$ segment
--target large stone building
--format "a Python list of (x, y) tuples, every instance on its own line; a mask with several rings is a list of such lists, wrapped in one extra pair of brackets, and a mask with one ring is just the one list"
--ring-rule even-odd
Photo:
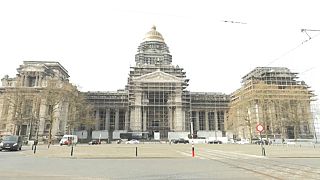
[[(38, 133), (42, 136), (47, 136), (49, 128), (53, 128), (53, 135), (60, 136), (66, 133), (76, 133), (81, 138), (89, 138), (116, 139), (121, 138), (121, 134), (126, 135), (133, 135), (148, 138), (169, 139), (182, 137), (186, 138), (192, 132), (198, 136), (205, 137), (219, 137), (250, 138), (256, 137), (255, 127), (258, 122), (266, 127), (265, 135), (276, 138), (312, 138), (313, 134), (310, 105), (313, 95), (310, 91), (308, 86), (301, 81), (297, 81), (296, 73), (292, 73), (286, 68), (275, 68), (267, 67), (257, 68), (243, 78), (242, 87), (230, 95), (211, 92), (191, 92), (187, 90), (189, 81), (183, 68), (172, 64), (172, 57), (162, 35), (157, 31), (155, 26), (151, 28), (140, 44), (135, 59), (135, 66), (131, 67), (127, 83), (124, 88), (114, 92), (108, 91), (95, 91), (83, 92), (87, 101), (93, 108), (93, 125), (78, 124), (79, 126), (72, 126), (70, 122), (76, 120), (75, 116), (71, 114), (73, 110), (69, 101), (65, 99), (56, 105), (55, 120), (52, 124), (48, 121), (48, 111), (52, 107), (44, 96), (36, 96), (48, 87), (48, 82), (54, 80), (63, 85), (68, 85), (68, 72), (58, 62), (40, 61), (26, 61), (17, 69), (18, 73), (15, 78), (3, 77), (0, 92), (0, 135), (9, 134), (19, 134), (24, 135)], [(14, 105), (10, 104), (9, 98), (15, 101)]]
[(298, 81), (297, 73), (291, 72), (288, 68), (278, 67), (257, 67), (242, 78), (242, 87), (233, 93), (231, 95), (231, 99), (229, 113), (229, 117), (226, 123), (228, 126), (228, 130), (232, 131), (236, 137), (247, 139), (251, 139), (260, 136), (256, 130), (256, 125), (259, 124), (263, 125), (265, 129), (263, 133), (265, 137), (280, 139), (312, 139), (314, 135), (314, 126), (310, 103), (313, 99), (314, 95), (308, 86), (302, 81)]
[[(107, 133), (107, 139), (120, 138), (120, 133), (133, 133), (151, 138), (156, 131), (162, 140), (175, 137), (186, 137), (191, 133), (190, 126), (192, 121), (193, 133), (202, 136), (220, 136), (225, 135), (224, 123), (228, 109), (229, 96), (221, 93), (203, 92), (189, 92), (187, 89), (189, 80), (186, 77), (186, 73), (178, 66), (172, 65), (172, 57), (162, 35), (156, 29), (156, 27), (152, 27), (151, 31), (148, 32), (139, 46), (135, 59), (136, 65), (131, 67), (127, 84), (123, 90), (119, 90), (115, 92), (107, 92), (93, 91), (84, 93), (89, 104), (93, 105), (94, 111), (94, 126), (83, 126), (74, 129), (74, 133), (81, 133), (81, 138), (94, 136), (95, 132), (102, 133), (102, 138), (106, 138), (103, 134)], [(47, 124), (48, 118), (48, 110), (50, 108), (42, 97), (37, 96), (41, 91), (47, 87), (48, 80), (56, 79), (63, 83), (68, 82), (68, 72), (58, 62), (40, 61), (24, 61), (24, 64), (19, 67), (17, 76), (14, 78), (4, 77), (2, 81), (0, 105), (0, 131), (4, 134), (13, 134), (28, 135), (35, 131), (39, 131), (39, 135), (44, 136), (48, 135), (48, 129), (51, 125)], [(55, 113), (56, 119), (53, 124), (53, 135), (60, 136), (67, 132), (67, 127), (70, 120), (68, 102), (65, 101), (58, 105), (61, 109)], [(26, 114), (21, 113), (17, 118), (17, 108), (8, 103), (7, 98), (11, 96), (9, 90), (29, 91), (30, 96), (25, 96), (30, 99), (29, 106), (22, 106), (18, 109), (29, 109), (30, 113)]]
[(146, 34), (142, 42), (139, 46), (135, 59), (136, 65), (130, 69), (127, 85), (124, 90), (120, 90), (116, 92), (87, 92), (86, 94), (90, 103), (94, 105), (96, 116), (96, 130), (107, 130), (112, 137), (117, 139), (120, 132), (129, 132), (145, 134), (152, 136), (155, 132), (159, 132), (161, 139), (166, 139), (172, 137), (186, 137), (190, 132), (190, 122), (193, 121), (193, 131), (203, 136), (210, 136), (214, 133), (220, 135), (225, 134), (224, 129), (224, 121), (228, 108), (229, 99), (227, 95), (219, 93), (197, 93), (187, 91), (188, 81), (185, 71), (177, 65), (172, 65), (172, 57), (162, 35), (156, 29), (156, 27), (152, 27), (151, 31)]
[(2, 87), (0, 89), (0, 136), (9, 134), (26, 135), (34, 137), (36, 133), (40, 136), (47, 136), (49, 132), (50, 126), (52, 126), (52, 134), (57, 135), (62, 135), (65, 133), (68, 119), (68, 102), (64, 101), (58, 102), (52, 108), (59, 109), (53, 113), (55, 119), (53, 123), (49, 123), (50, 115), (50, 108), (49, 97), (43, 95), (48, 87), (56, 81), (55, 85), (60, 89), (69, 85), (72, 87), (68, 80), (69, 76), (67, 71), (59, 62), (45, 61), (24, 61), (22, 65), (17, 69), (18, 73), (15, 78), (10, 78), (7, 76), (1, 79), (2, 83)]

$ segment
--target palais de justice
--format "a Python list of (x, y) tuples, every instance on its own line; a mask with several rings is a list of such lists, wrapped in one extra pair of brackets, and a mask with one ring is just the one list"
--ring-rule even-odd
[(224, 122), (228, 110), (229, 96), (221, 93), (203, 92), (199, 93), (187, 91), (188, 81), (185, 71), (177, 65), (172, 65), (172, 56), (167, 45), (162, 36), (156, 29), (156, 27), (152, 27), (151, 31), (147, 33), (138, 48), (137, 54), (135, 56), (135, 66), (131, 67), (127, 84), (124, 90), (120, 90), (116, 92), (87, 92), (87, 97), (90, 103), (94, 104), (96, 111), (96, 124), (95, 129), (103, 130), (118, 131), (146, 132), (150, 134), (154, 132), (159, 132), (162, 139), (168, 138), (168, 132), (179, 132), (180, 136), (185, 132), (189, 134), (190, 128), (190, 120), (192, 119), (195, 132), (201, 132), (212, 133), (215, 131), (221, 136), (224, 131)]
[[(152, 138), (156, 132), (162, 140), (184, 137), (185, 139), (192, 132), (198, 136), (205, 137), (251, 138), (258, 136), (254, 129), (257, 123), (263, 124), (266, 128), (265, 133), (273, 137), (294, 138), (304, 138), (312, 136), (312, 119), (310, 109), (310, 105), (313, 95), (308, 86), (302, 81), (298, 81), (296, 73), (292, 73), (289, 69), (280, 67), (258, 67), (244, 77), (242, 83), (242, 87), (230, 95), (213, 92), (191, 92), (187, 90), (189, 81), (184, 70), (177, 65), (172, 64), (172, 56), (162, 35), (153, 27), (146, 34), (139, 46), (135, 58), (135, 66), (131, 67), (127, 83), (123, 88), (117, 91), (99, 91), (79, 92), (85, 96), (86, 102), (93, 107), (93, 125), (75, 127), (70, 131), (70, 125), (72, 109), (70, 109), (71, 102), (62, 101), (54, 105), (59, 110), (55, 113), (56, 119), (52, 122), (48, 121), (48, 109), (55, 108), (46, 103), (47, 99), (43, 97), (36, 99), (30, 95), (42, 92), (48, 85), (48, 81), (56, 80), (62, 86), (69, 83), (68, 71), (58, 62), (48, 61), (25, 61), (19, 66), (17, 76), (13, 78), (6, 76), (2, 79), (0, 106), (0, 135), (11, 134), (29, 135), (33, 137), (36, 132), (41, 136), (46, 136), (51, 126), (53, 135), (57, 137), (67, 133), (84, 134), (88, 138), (93, 138), (95, 132), (102, 132), (107, 133), (106, 139), (119, 139), (121, 133), (131, 133), (147, 135)], [(25, 101), (20, 104), (26, 114), (22, 113), (17, 117), (17, 109), (18, 105), (14, 108), (6, 101), (9, 93), (14, 97), (14, 89), (20, 88), (30, 99), (24, 97)], [(32, 123), (34, 119), (38, 119), (36, 126)]]

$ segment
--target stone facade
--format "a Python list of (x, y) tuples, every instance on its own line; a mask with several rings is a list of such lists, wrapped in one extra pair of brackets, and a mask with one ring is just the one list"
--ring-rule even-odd
[[(49, 81), (53, 81), (57, 82), (57, 86), (63, 86), (63, 84), (69, 84), (68, 80), (69, 76), (67, 71), (60, 63), (51, 61), (24, 61), (22, 65), (17, 69), (18, 73), (13, 79), (6, 76), (2, 79), (2, 86), (0, 89), (0, 136), (4, 135), (13, 134), (28, 136), (31, 138), (37, 135), (42, 136), (47, 136), (49, 128), (48, 117), (49, 116), (48, 111), (47, 98), (40, 95), (47, 86)], [(57, 135), (63, 135), (66, 130), (66, 126), (68, 107), (68, 102), (62, 102), (57, 105), (60, 111), (55, 111), (54, 117), (56, 119), (52, 125), (52, 134)]]
[(172, 57), (162, 35), (153, 26), (139, 45), (135, 59), (135, 66), (131, 67), (125, 88), (114, 92), (108, 91), (104, 92), (96, 91), (82, 92), (88, 104), (92, 105), (94, 118), (89, 125), (69, 126), (72, 118), (71, 114), (73, 110), (68, 101), (62, 101), (55, 105), (57, 110), (54, 114), (55, 120), (52, 125), (48, 122), (50, 105), (48, 107), (47, 98), (39, 95), (48, 87), (50, 81), (55, 80), (59, 86), (70, 85), (68, 81), (69, 76), (67, 71), (59, 62), (45, 61), (24, 61), (17, 70), (18, 74), (13, 78), (6, 76), (2, 79), (2, 86), (0, 90), (0, 135), (13, 134), (28, 135), (32, 138), (37, 134), (41, 136), (47, 136), (49, 127), (52, 127), (53, 135), (60, 136), (66, 133), (75, 133), (80, 132), (81, 138), (85, 133), (87, 138), (101, 138), (92, 136), (97, 134), (109, 140), (120, 138), (121, 134), (139, 134), (145, 137), (152, 138), (155, 133), (160, 134), (160, 139), (166, 140), (172, 137), (185, 137), (193, 133), (202, 137), (230, 137), (231, 133), (236, 138), (252, 138), (258, 135), (254, 132), (255, 124), (260, 123), (265, 125), (267, 135), (277, 138), (312, 138), (313, 134), (312, 126), (313, 120), (311, 116), (310, 103), (313, 96), (308, 87), (304, 82), (296, 80), (296, 73), (292, 73), (286, 68), (275, 68), (265, 67), (257, 68), (244, 77), (242, 87), (230, 96), (222, 93), (206, 92), (191, 92), (187, 90), (189, 81), (183, 68), (172, 64)]
[(216, 131), (221, 131), (217, 134), (224, 134), (225, 130), (223, 125), (227, 113), (229, 98), (227, 95), (216, 93), (191, 93), (186, 90), (189, 81), (186, 77), (186, 73), (178, 66), (172, 65), (172, 57), (162, 35), (157, 31), (155, 27), (152, 27), (151, 31), (148, 32), (139, 47), (135, 59), (136, 65), (131, 67), (126, 88), (117, 92), (87, 92), (87, 98), (90, 103), (94, 105), (96, 112), (96, 130), (108, 130), (113, 136), (114, 132), (120, 132), (145, 133), (152, 136), (155, 132), (159, 132), (161, 139), (168, 139), (168, 132), (188, 132), (190, 135), (190, 121), (194, 124), (193, 128), (194, 132), (201, 131), (210, 133)]
[(266, 138), (285, 139), (312, 139), (314, 136), (314, 126), (310, 103), (313, 99), (314, 95), (309, 86), (305, 84), (305, 82), (298, 80), (297, 73), (291, 72), (288, 68), (280, 67), (257, 67), (242, 78), (242, 87), (233, 93), (231, 94), (231, 98), (228, 121), (226, 123), (229, 130), (233, 131), (235, 137), (246, 139), (258, 138), (259, 134), (255, 129), (257, 124), (260, 124), (264, 126), (264, 130), (263, 134)]
[(13, 78), (6, 76), (2, 79), (2, 86), (0, 90), (0, 136), (8, 134), (18, 134), (32, 137), (36, 135), (47, 136), (49, 127), (52, 127), (52, 134), (57, 137), (67, 133), (75, 133), (80, 132), (82, 138), (85, 133), (88, 139), (101, 137), (92, 137), (95, 133), (109, 140), (120, 138), (121, 134), (139, 134), (145, 137), (152, 138), (155, 133), (160, 134), (160, 139), (170, 139), (170, 137), (184, 137), (193, 133), (201, 137), (224, 136), (238, 138), (254, 138), (258, 135), (255, 131), (255, 127), (258, 122), (266, 127), (265, 135), (269, 137), (294, 139), (301, 138), (312, 138), (314, 133), (313, 128), (313, 120), (310, 105), (313, 95), (308, 86), (302, 81), (298, 81), (296, 74), (286, 68), (276, 67), (258, 67), (243, 77), (242, 87), (230, 95), (211, 92), (191, 92), (187, 90), (189, 80), (187, 79), (185, 71), (177, 65), (172, 65), (172, 57), (162, 35), (153, 26), (139, 45), (135, 59), (135, 66), (130, 67), (128, 82), (124, 89), (113, 92), (92, 91), (83, 93), (88, 104), (92, 105), (94, 110), (93, 114), (94, 118), (89, 125), (70, 126), (71, 119), (77, 119), (71, 115), (74, 110), (67, 101), (61, 101), (52, 108), (58, 109), (54, 113), (55, 121), (51, 124), (49, 120), (49, 111), (48, 98), (40, 95), (48, 86), (50, 81), (55, 80), (59, 86), (70, 85), (68, 81), (69, 76), (67, 71), (59, 62), (45, 61), (24, 61), (17, 70), (18, 74)]

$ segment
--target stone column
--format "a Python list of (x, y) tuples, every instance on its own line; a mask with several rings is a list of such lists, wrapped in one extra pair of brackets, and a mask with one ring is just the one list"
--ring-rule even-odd
[(99, 123), (100, 125), (99, 118), (99, 109), (96, 109), (96, 113), (95, 118), (96, 122), (95, 126), (95, 130), (99, 130)]
[(115, 130), (119, 130), (119, 109), (117, 109), (119, 108), (115, 109)]
[(45, 118), (43, 118), (47, 116), (46, 112), (47, 114), (46, 108), (47, 108), (46, 104), (46, 100), (44, 99), (41, 100), (41, 101), (39, 113), (39, 122), (38, 126), (39, 130), (37, 131), (39, 131), (39, 135), (42, 136), (44, 134), (45, 126)]
[(182, 131), (182, 126), (183, 128), (182, 123), (182, 108), (180, 107), (176, 107), (174, 118), (175, 122), (174, 123), (174, 127), (175, 131)]
[(130, 126), (131, 130), (136, 131), (141, 131), (141, 118), (142, 120), (141, 113), (141, 93), (135, 93), (135, 104), (134, 104), (135, 106), (131, 109), (130, 116)]
[(38, 82), (39, 78), (38, 73), (36, 73), (36, 77), (35, 86), (37, 87), (38, 86)]
[(108, 108), (106, 108), (106, 112), (105, 123), (105, 130), (108, 130), (109, 132), (110, 128), (110, 109)]
[(225, 131), (226, 127), (224, 126), (226, 126), (226, 122), (227, 114), (226, 112), (228, 111), (224, 110), (224, 114), (223, 125), (224, 125), (222, 131)]
[(137, 131), (141, 131), (141, 108), (140, 106), (136, 106), (134, 109), (134, 114), (132, 115), (134, 115), (132, 119), (133, 119), (133, 123), (131, 123), (132, 127), (132, 130)]
[(218, 111), (215, 111), (214, 118), (215, 128), (216, 132), (218, 129)]
[(134, 130), (135, 126), (134, 127), (135, 121), (134, 117), (135, 119), (135, 107), (128, 108), (130, 109), (130, 122), (129, 126), (131, 130)]
[(40, 73), (38, 72), (36, 76), (36, 86), (39, 87), (40, 85)]
[(173, 128), (173, 123), (172, 125), (173, 119), (171, 118), (173, 118), (172, 114), (173, 112), (172, 107), (168, 107), (168, 118), (169, 128), (171, 132)]
[(25, 74), (23, 77), (23, 82), (22, 86), (27, 86), (27, 78)]
[(185, 111), (181, 111), (181, 115), (182, 119), (181, 117), (182, 123), (182, 131), (186, 131), (185, 123), (186, 125), (185, 120)]
[(195, 111), (195, 117), (196, 115), (195, 120), (195, 130), (198, 131), (200, 130), (199, 123), (199, 111)]
[(125, 121), (124, 130), (128, 130), (129, 126), (129, 111), (130, 110), (126, 109), (125, 114)]
[(143, 126), (142, 129), (144, 131), (146, 131), (147, 127), (146, 129), (147, 123), (147, 113), (145, 109), (143, 109), (143, 120), (142, 118), (143, 122)]
[(68, 120), (69, 109), (68, 106), (69, 108), (69, 103), (65, 103), (63, 107), (64, 110), (62, 110), (63, 114), (63, 118), (64, 120), (62, 122), (61, 132), (64, 133), (67, 131), (66, 127)]
[(40, 73), (39, 78), (39, 86), (42, 87), (42, 81), (44, 77), (42, 73)]
[(41, 77), (39, 72), (37, 75), (37, 86), (40, 87), (41, 86), (40, 81)]
[[(52, 137), (54, 140), (54, 136), (58, 133), (60, 121), (61, 117), (62, 119), (61, 115), (61, 111), (54, 111), (53, 113), (55, 114), (52, 116), (56, 117), (51, 126), (52, 126)], [(55, 109), (63, 109), (61, 108), (62, 104), (57, 104), (59, 105), (56, 105)]]
[(174, 119), (173, 117), (174, 121), (174, 130), (177, 131), (181, 131), (183, 130), (183, 126), (182, 111), (182, 101), (181, 92), (180, 91), (176, 92), (176, 93), (174, 98), (176, 106), (175, 110)]
[(209, 113), (206, 109), (205, 114), (205, 130), (208, 131), (209, 131), (209, 118), (208, 117)]

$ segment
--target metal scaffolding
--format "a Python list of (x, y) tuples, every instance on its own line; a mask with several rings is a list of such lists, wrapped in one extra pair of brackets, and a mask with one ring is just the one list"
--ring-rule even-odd
[(242, 87), (233, 93), (232, 93), (229, 113), (229, 117), (227, 122), (228, 130), (232, 130), (236, 138), (240, 138), (251, 139), (257, 137), (255, 130), (256, 124), (262, 124), (265, 128), (264, 134), (266, 138), (281, 139), (312, 139), (314, 136), (314, 126), (310, 103), (314, 100), (314, 95), (310, 88), (303, 81), (299, 81), (296, 73), (291, 72), (288, 68), (278, 67), (258, 67), (242, 78)]
[(154, 132), (160, 132), (160, 138), (167, 138), (168, 132), (171, 131), (185, 131), (187, 126), (186, 121), (189, 121), (189, 102), (190, 104), (189, 92), (185, 90), (188, 84), (188, 80), (183, 69), (177, 66), (160, 64), (155, 65), (138, 65), (132, 68), (129, 75), (128, 84), (127, 88), (129, 93), (130, 121), (130, 131), (138, 131), (147, 132), (151, 134)]

